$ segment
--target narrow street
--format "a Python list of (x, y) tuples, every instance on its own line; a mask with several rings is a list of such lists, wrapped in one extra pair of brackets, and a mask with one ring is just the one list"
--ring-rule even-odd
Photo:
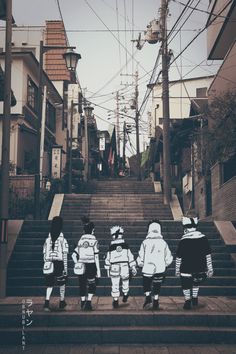
[(236, 354), (236, 67), (236, 0), (69, 0), (0, 0), (0, 353), (87, 354)]

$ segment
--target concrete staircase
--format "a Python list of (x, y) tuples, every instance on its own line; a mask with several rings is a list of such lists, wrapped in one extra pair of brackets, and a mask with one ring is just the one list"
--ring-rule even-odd
[[(182, 234), (182, 227), (180, 222), (173, 221), (170, 209), (162, 204), (162, 195), (154, 194), (152, 184), (147, 182), (126, 181), (109, 181), (97, 182), (96, 193), (92, 194), (70, 195), (65, 196), (61, 214), (64, 219), (64, 233), (70, 247), (70, 254), (82, 233), (81, 216), (88, 215), (95, 224), (95, 232), (100, 244), (100, 256), (102, 272), (102, 277), (99, 281), (96, 295), (100, 297), (93, 313), (85, 313), (76, 309), (76, 305), (68, 308), (66, 312), (53, 312), (48, 314), (42, 313), (42, 305), (36, 307), (34, 315), (34, 326), (29, 329), (28, 339), (30, 343), (184, 343), (236, 343), (236, 312), (221, 313), (209, 305), (194, 311), (186, 312), (182, 309), (183, 298), (179, 280), (174, 275), (174, 261), (167, 271), (167, 277), (161, 292), (161, 302), (167, 301), (168, 306), (157, 313), (142, 310), (143, 295), (142, 288), (142, 280), (140, 272), (130, 283), (130, 292), (131, 298), (127, 308), (121, 308), (115, 311), (111, 309), (111, 298), (101, 298), (110, 296), (110, 280), (106, 276), (104, 268), (104, 258), (110, 243), (109, 227), (117, 223), (123, 224), (125, 231), (125, 237), (136, 257), (141, 243), (146, 234), (147, 221), (155, 217), (162, 220), (163, 234), (173, 253)], [(42, 272), (43, 263), (42, 248), (50, 227), (50, 221), (25, 221), (18, 239), (8, 267), (8, 282), (7, 291), (9, 296), (23, 296), (28, 298), (35, 296), (44, 296), (45, 292), (44, 279)], [(236, 270), (235, 265), (224, 243), (217, 232), (212, 222), (200, 222), (199, 229), (206, 234), (210, 242), (213, 252), (214, 277), (207, 280), (201, 288), (200, 296), (208, 296), (214, 298), (218, 296), (233, 297), (236, 293)], [(18, 342), (20, 334), (16, 327), (16, 321), (21, 315), (8, 311), (1, 316), (0, 325), (1, 331), (0, 340), (7, 341), (8, 331), (12, 342)], [(69, 273), (70, 279), (66, 291), (67, 297), (77, 297), (79, 293), (77, 277), (73, 273), (73, 264), (69, 255)], [(179, 296), (176, 301), (181, 305), (173, 310), (171, 306), (173, 296)], [(104, 301), (109, 303), (109, 307), (104, 307)], [(69, 305), (71, 298), (66, 298)]]
[[(8, 267), (8, 295), (13, 296), (43, 296), (45, 292), (44, 279), (42, 272), (43, 263), (42, 248), (50, 226), (50, 222), (46, 221), (25, 221), (20, 235), (18, 239)], [(209, 222), (203, 222), (199, 224), (202, 231), (208, 236), (213, 252), (213, 261), (215, 272), (215, 276), (207, 281), (201, 290), (201, 295), (223, 296), (232, 296), (236, 294), (236, 268), (234, 268), (234, 263), (223, 242), (215, 230), (213, 223)], [(105, 224), (101, 221), (95, 221), (96, 235), (100, 244), (100, 254), (102, 274), (97, 291), (97, 295), (102, 296), (110, 296), (110, 280), (106, 277), (106, 273), (104, 269), (104, 258), (110, 242), (109, 227), (110, 222)], [(142, 221), (130, 222), (124, 223), (126, 239), (130, 246), (135, 256), (146, 233), (146, 222)], [(182, 231), (182, 227), (180, 222), (170, 221), (163, 221), (163, 235), (169, 245), (172, 252), (174, 253)], [(179, 284), (179, 280), (174, 275), (174, 262), (167, 271), (168, 276), (162, 288), (162, 295), (171, 296), (181, 296), (182, 294)], [(81, 221), (65, 221), (64, 226), (64, 233), (70, 246), (70, 255), (73, 250), (73, 247), (82, 233)], [(69, 255), (69, 270), (70, 280), (66, 290), (68, 296), (78, 296), (78, 285), (77, 278), (73, 273), (73, 262)], [(139, 296), (143, 295), (142, 289), (141, 274), (132, 280), (130, 293), (135, 296)]]

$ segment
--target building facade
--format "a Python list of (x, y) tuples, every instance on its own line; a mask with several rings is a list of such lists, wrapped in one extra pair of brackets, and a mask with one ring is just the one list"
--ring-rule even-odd
[[(38, 80), (40, 40), (45, 45), (53, 46), (54, 45), (67, 47), (68, 43), (63, 22), (61, 21), (46, 21), (46, 25), (41, 27), (19, 27), (13, 28), (12, 41), (13, 62), (12, 65), (12, 88), (15, 94), (17, 101), (17, 105), (12, 109), (11, 140), (10, 158), (12, 163), (14, 174), (25, 173), (34, 173), (35, 167), (35, 158), (37, 147), (36, 140)], [(69, 128), (70, 124), (70, 113), (68, 107), (68, 88), (71, 83), (79, 86), (76, 74), (68, 71), (62, 54), (66, 52), (66, 49), (54, 49), (44, 53), (43, 57), (44, 81), (47, 87), (46, 110), (46, 122), (44, 152), (43, 167), (43, 175), (49, 179), (51, 176), (51, 158), (52, 146), (61, 146), (62, 150), (61, 168), (62, 176), (64, 172), (65, 174), (70, 134)], [(3, 30), (0, 35), (0, 41), (1, 63), (4, 70), (4, 56), (5, 34)], [(76, 136), (76, 130), (72, 136)], [(2, 103), (0, 107), (2, 113)]]
[[(236, 93), (236, 28), (235, 24), (236, 18), (236, 2), (224, 0), (211, 0), (209, 4), (208, 10), (210, 14), (207, 22), (209, 25), (207, 32), (208, 60), (222, 60), (221, 65), (210, 86), (208, 92), (208, 99), (210, 104), (213, 99), (229, 93)], [(196, 209), (202, 219), (208, 215), (208, 206), (211, 205), (211, 218), (221, 220), (235, 220), (236, 218), (236, 164), (236, 146), (231, 146), (231, 152), (226, 160), (217, 162), (211, 167), (210, 184), (208, 181), (208, 190), (210, 185), (210, 194), (207, 190), (207, 184), (203, 177), (201, 180), (200, 178), (196, 186)]]

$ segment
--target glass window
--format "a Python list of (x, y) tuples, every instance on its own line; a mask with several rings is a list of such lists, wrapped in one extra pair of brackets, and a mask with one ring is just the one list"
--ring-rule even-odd
[(236, 155), (234, 155), (227, 161), (222, 164), (222, 170), (223, 174), (222, 183), (224, 183), (226, 182), (235, 176), (236, 176)]
[(38, 88), (35, 84), (31, 79), (32, 78), (28, 77), (27, 94), (27, 105), (35, 112), (37, 112), (37, 104)]
[(50, 130), (54, 133), (55, 133), (56, 129), (56, 110), (54, 106), (47, 100), (46, 117), (46, 124)]

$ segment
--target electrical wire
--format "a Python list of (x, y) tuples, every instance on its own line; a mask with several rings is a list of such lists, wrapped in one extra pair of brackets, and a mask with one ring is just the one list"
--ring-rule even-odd
[(119, 15), (118, 8), (118, 0), (116, 0), (116, 19), (117, 23), (118, 35), (118, 39), (119, 43), (118, 44), (119, 55), (119, 59), (120, 69), (121, 67), (121, 50), (120, 41), (120, 37), (119, 32), (120, 34), (119, 27), (119, 18), (118, 13)]
[[(206, 30), (215, 19), (215, 17), (213, 20), (208, 22), (197, 34), (185, 47), (170, 64), (170, 67), (186, 50), (200, 35), (202, 33)], [(142, 101), (141, 107), (143, 106), (149, 97), (151, 92), (153, 88), (154, 87), (151, 87), (149, 93), (145, 96), (145, 100)], [(229, 3), (233, 1), (234, 0), (230, 0), (228, 4), (224, 6), (224, 8), (220, 11), (219, 15), (222, 13), (229, 4)], [(205, 59), (198, 65), (197, 66), (201, 65), (201, 63), (205, 61)], [(189, 72), (191, 72), (196, 69), (194, 68)], [(198, 5), (200, 1), (199, 0), (196, 6)], [(139, 115), (140, 113), (140, 108), (139, 110)], [(191, 15), (193, 12), (192, 10)], [(186, 76), (185, 74), (184, 78)], [(189, 16), (188, 17), (189, 19)], [(173, 38), (172, 39), (173, 41)], [(157, 83), (157, 80), (156, 81)]]
[[(131, 8), (132, 16), (132, 28), (131, 32), (132, 44), (132, 55), (134, 55), (134, 0), (132, 0)], [(132, 59), (132, 76), (134, 73), (134, 62)]]
[[(126, 21), (126, 16), (127, 18), (126, 11), (126, 0), (123, 0), (124, 6), (124, 11), (125, 23), (124, 21), (125, 29), (125, 47), (126, 49), (125, 54), (126, 70), (126, 76), (128, 73), (128, 57), (127, 42), (127, 35), (126, 30), (127, 32)], [(131, 55), (132, 57), (132, 54)]]
[[(122, 71), (125, 67), (126, 66), (126, 62), (121, 68), (122, 69), (119, 69), (117, 73), (113, 75), (113, 77), (108, 80), (101, 88), (94, 93), (94, 95), (97, 95), (99, 93), (113, 81)], [(132, 58), (131, 56), (128, 61), (129, 63), (132, 59)], [(137, 49), (134, 55), (135, 56), (138, 51)], [(93, 97), (92, 95), (91, 98)]]
[[(64, 28), (65, 28), (64, 21), (61, 8), (59, 0), (56, 0), (57, 5), (61, 20), (63, 23)], [(67, 35), (67, 31), (64, 31), (64, 33), (66, 37), (67, 46), (69, 46), (69, 40)]]
[[(210, 15), (217, 17), (224, 18), (224, 19), (228, 19), (231, 17), (227, 16), (224, 16), (215, 14), (212, 12), (210, 12), (206, 10), (200, 9), (195, 9), (199, 12)], [(178, 0), (172, 0), (177, 3), (178, 3), (183, 6), (187, 6), (187, 7), (192, 9), (194, 8), (190, 6), (192, 5), (188, 6), (190, 5), (185, 5), (185, 4)], [(230, 2), (226, 5), (227, 8), (228, 4), (230, 4), (231, 1), (228, 1)], [(231, 21), (234, 22), (236, 21)]]
[(167, 36), (167, 39), (171, 36), (172, 32), (173, 32), (180, 21), (182, 17), (187, 9), (187, 5), (191, 2), (192, 4), (194, 0), (188, 0), (188, 3), (187, 3), (185, 8), (182, 11), (178, 17), (176, 21), (169, 32)]
[[(103, 0), (102, 1), (104, 4), (115, 12), (116, 12), (116, 8), (115, 10), (109, 3), (109, 5)], [(121, 18), (125, 19), (125, 15), (124, 17), (121, 13), (118, 12), (119, 17), (123, 17)], [(128, 18), (126, 19), (127, 23), (131, 24), (130, 23), (130, 22)], [(140, 31), (139, 32), (141, 31), (137, 29), (136, 31)]]
[(101, 121), (106, 122), (106, 123), (111, 125), (116, 126), (116, 124), (109, 122), (107, 122), (107, 121), (96, 114), (94, 112), (94, 116), (101, 120)]
[[(141, 113), (142, 107), (144, 112), (145, 109), (148, 101), (148, 100), (152, 91), (152, 87), (147, 87), (147, 89), (141, 105), (139, 109), (139, 116)], [(187, 7), (186, 6), (178, 17), (172, 28), (169, 33), (167, 37), (167, 41), (171, 35), (180, 21), (186, 11)], [(160, 47), (152, 73), (149, 83), (149, 85), (151, 84), (157, 68), (161, 53), (161, 49)], [(155, 86), (160, 76), (161, 72), (159, 72), (154, 84)], [(191, 3), (192, 4), (194, 0), (189, 0), (187, 4)], [(198, 4), (201, 1), (199, 0)], [(186, 23), (186, 22), (187, 21), (183, 22)], [(190, 17), (189, 15), (188, 18)], [(178, 33), (177, 31), (176, 33)], [(191, 13), (192, 15), (192, 12)]]
[[(189, 14), (187, 18), (184, 21), (181, 26), (178, 30), (170, 40), (168, 43), (168, 45), (171, 43), (178, 34), (179, 32), (189, 19), (193, 13), (195, 9), (196, 11), (197, 7), (199, 4), (201, 0), (198, 0), (197, 4), (195, 6)], [(167, 39), (169, 37), (168, 35)]]
[[(180, 57), (195, 40), (205, 31), (218, 16), (218, 15), (215, 16), (217, 17), (213, 19), (206, 24), (198, 33), (186, 46), (177, 56), (171, 63), (170, 61), (170, 66)], [(231, 2), (235, 0), (230, 0), (223, 8), (220, 12), (219, 15), (220, 17), (220, 15), (225, 9), (229, 4)]]
[[(88, 1), (89, 0), (84, 0), (87, 5), (95, 15), (102, 23), (107, 29), (115, 39), (118, 43), (119, 42), (118, 39), (109, 28), (102, 19), (93, 8)], [(124, 45), (120, 42), (121, 47), (126, 51), (127, 49), (127, 52), (132, 59), (132, 55)], [(146, 72), (147, 72), (145, 68), (141, 66), (139, 62), (134, 58), (134, 60), (135, 60), (137, 64), (139, 64), (143, 71)]]
[[(210, 65), (202, 65), (202, 64), (205, 60), (205, 59), (199, 64), (197, 64), (192, 61), (186, 57), (182, 57), (186, 60), (194, 64), (195, 64), (195, 65), (192, 70), (187, 73), (188, 74), (190, 73), (198, 67), (201, 66), (202, 68), (202, 70), (206, 71), (208, 73), (213, 76), (216, 75), (213, 72), (206, 68), (207, 67)], [(231, 83), (235, 84), (236, 82), (219, 74), (218, 72), (217, 75), (217, 76)], [(234, 67), (235, 67), (235, 65), (231, 66)], [(186, 76), (185, 74), (184, 78)], [(229, 66), (228, 69), (230, 68)]]

